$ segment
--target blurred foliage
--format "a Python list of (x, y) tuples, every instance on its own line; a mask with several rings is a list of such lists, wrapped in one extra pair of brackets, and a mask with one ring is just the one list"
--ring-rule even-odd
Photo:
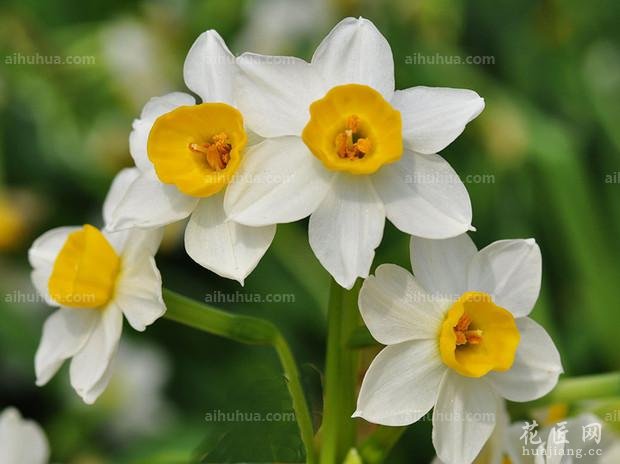
[[(236, 52), (249, 51), (296, 54), (308, 59), (323, 35), (344, 15), (362, 15), (373, 20), (393, 46), (398, 89), (416, 85), (473, 88), (486, 98), (486, 109), (443, 154), (467, 183), (474, 208), (475, 242), (481, 247), (500, 238), (536, 237), (544, 256), (543, 292), (534, 314), (553, 334), (569, 375), (603, 372), (620, 368), (618, 289), (620, 278), (620, 41), (620, 2), (613, 0), (480, 0), (472, 3), (461, 0), (234, 0), (82, 1), (4, 0), (0, 5), (0, 277), (0, 408), (12, 404), (44, 426), (52, 444), (54, 460), (70, 463), (187, 463), (209, 448), (209, 437), (221, 438), (222, 426), (204, 421), (207, 411), (261, 410), (286, 396), (276, 357), (267, 349), (242, 346), (161, 320), (139, 337), (128, 328), (123, 337), (151, 343), (164, 351), (172, 370), (163, 396), (175, 413), (151, 419), (162, 427), (115, 435), (111, 420), (119, 413), (106, 393), (94, 409), (78, 405), (69, 387), (66, 367), (44, 390), (34, 387), (33, 358), (44, 319), (50, 311), (35, 301), (28, 277), (27, 247), (37, 235), (54, 226), (100, 222), (100, 207), (112, 177), (123, 166), (131, 165), (127, 141), (132, 122), (149, 97), (183, 88), (182, 67), (185, 54), (200, 32), (215, 27)], [(179, 227), (170, 229), (159, 262), (167, 287), (198, 299), (219, 295), (293, 295), (294, 302), (241, 304), (224, 300), (219, 306), (276, 321), (291, 342), (302, 371), (316, 422), (320, 422), (322, 369), (324, 364), (325, 314), (329, 279), (308, 248), (305, 223), (280, 226), (274, 245), (243, 288), (203, 270), (183, 253)], [(298, 443), (285, 424), (223, 432), (226, 447), (264, 450), (270, 433), (280, 436), (280, 445), (290, 451), (283, 459), (295, 460)], [(421, 462), (432, 459), (429, 422), (408, 428), (388, 462), (408, 462), (413, 454)], [(389, 224), (374, 263), (392, 262), (408, 267), (408, 238)], [(68, 65), (16, 63), (20, 56), (86, 56), (88, 63)], [(411, 57), (493, 57), (489, 65), (415, 63)], [(619, 400), (595, 406), (602, 411), (615, 411)], [(269, 379), (270, 395), (257, 386), (257, 379)], [(359, 428), (366, 435), (373, 427), (366, 424)], [(213, 459), (225, 460), (220, 450)]]

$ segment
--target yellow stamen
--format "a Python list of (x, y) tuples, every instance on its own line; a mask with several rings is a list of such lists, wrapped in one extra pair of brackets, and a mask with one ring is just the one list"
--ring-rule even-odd
[(106, 238), (99, 230), (92, 226), (86, 225), (81, 229), (68, 235), (64, 245), (56, 258), (48, 284), (48, 288), (51, 298), (61, 305), (76, 308), (93, 308), (104, 307), (112, 298), (117, 278), (120, 271), (120, 258)]
[(463, 314), (460, 318), (454, 329), (456, 336), (456, 345), (459, 346), (467, 344), (480, 344), (482, 340), (482, 336), (483, 332), (479, 329), (475, 330), (468, 330), (472, 322), (471, 317), (467, 314)]
[(335, 140), (336, 150), (339, 157), (353, 160), (362, 158), (369, 153), (372, 147), (372, 143), (369, 138), (360, 137), (359, 130), (359, 117), (355, 115), (352, 115), (347, 118), (346, 125), (346, 129), (342, 132), (338, 133)]
[(189, 146), (191, 150), (198, 152), (204, 155), (205, 161), (212, 170), (219, 171), (225, 169), (230, 159), (230, 153), (232, 149), (232, 146), (226, 133), (220, 133), (213, 136), (210, 142), (202, 145), (195, 143), (191, 143)]

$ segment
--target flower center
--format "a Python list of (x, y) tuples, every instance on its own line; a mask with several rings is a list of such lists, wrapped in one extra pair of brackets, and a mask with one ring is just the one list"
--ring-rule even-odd
[(472, 319), (468, 314), (463, 314), (460, 318), (456, 325), (453, 329), (455, 333), (456, 337), (456, 345), (459, 346), (465, 345), (469, 343), (475, 345), (481, 343), (483, 333), (481, 329), (470, 330)]
[(340, 158), (346, 158), (352, 160), (362, 158), (371, 151), (372, 145), (370, 138), (365, 137), (361, 134), (359, 117), (355, 115), (352, 115), (347, 118), (345, 130), (337, 134), (335, 141), (336, 151)]
[(207, 164), (209, 168), (215, 171), (220, 171), (226, 168), (230, 160), (230, 153), (232, 149), (232, 146), (226, 133), (215, 134), (211, 139), (211, 141), (202, 145), (195, 143), (190, 143), (189, 148), (193, 151), (204, 155), (204, 160)]
[(349, 84), (334, 87), (322, 98), (312, 103), (310, 107), (310, 119), (302, 133), (302, 138), (310, 150), (330, 170), (348, 172), (352, 174), (373, 174), (385, 164), (394, 162), (401, 158), (403, 152), (401, 115), (376, 91), (370, 87), (357, 84)]
[(81, 229), (69, 234), (55, 261), (48, 284), (48, 288), (51, 298), (61, 305), (76, 308), (96, 308), (105, 306), (112, 298), (117, 278), (120, 271), (120, 258), (103, 234), (93, 226), (86, 225)]
[(148, 155), (160, 180), (164, 183), (174, 185), (182, 192), (193, 197), (207, 197), (218, 193), (230, 182), (240, 163), (243, 150), (247, 142), (247, 138), (241, 113), (231, 106), (221, 103), (205, 103), (192, 106), (183, 106), (161, 116), (155, 122), (148, 137), (147, 148)]
[(466, 292), (450, 307), (442, 324), (439, 335), (439, 345), (441, 358), (446, 365), (452, 368), (462, 375), (469, 377), (481, 377), (491, 371), (505, 371), (511, 368), (513, 363), (520, 337), (514, 318), (510, 312), (494, 304), (490, 295), (482, 292)]

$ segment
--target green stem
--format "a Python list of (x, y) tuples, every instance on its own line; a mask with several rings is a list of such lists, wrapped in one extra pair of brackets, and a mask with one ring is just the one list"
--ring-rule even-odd
[(184, 325), (245, 344), (270, 346), (274, 348), (278, 356), (286, 377), (288, 390), (291, 396), (293, 407), (299, 428), (301, 438), (305, 448), (307, 464), (316, 464), (316, 458), (313, 443), (313, 426), (296, 363), (287, 342), (277, 327), (268, 321), (254, 317), (232, 314), (195, 301), (168, 290), (164, 289), (163, 294), (167, 307), (166, 318)]
[(540, 399), (527, 404), (533, 406), (558, 403), (572, 403), (588, 399), (588, 400), (620, 396), (620, 372), (612, 372), (608, 373), (595, 375), (567, 378), (561, 380), (552, 392)]
[(356, 437), (356, 425), (351, 416), (355, 410), (356, 404), (355, 393), (357, 378), (358, 354), (347, 345), (352, 334), (359, 325), (359, 315), (357, 307), (357, 298), (359, 291), (359, 283), (350, 291), (344, 290), (332, 279), (328, 310), (328, 331), (323, 416), (323, 422), (321, 428), (321, 445), (320, 464), (339, 464), (343, 462), (350, 448), (354, 446)]
[(381, 346), (372, 336), (369, 331), (367, 327), (361, 326), (355, 329), (352, 333), (348, 341), (349, 348), (356, 349), (362, 349), (371, 347), (376, 346)]
[(359, 453), (364, 464), (376, 464), (383, 463), (394, 446), (405, 431), (407, 427), (394, 427), (380, 426), (374, 431), (372, 435), (363, 442), (359, 448)]

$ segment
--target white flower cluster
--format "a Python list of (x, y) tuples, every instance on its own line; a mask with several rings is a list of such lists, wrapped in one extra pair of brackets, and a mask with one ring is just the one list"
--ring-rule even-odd
[[(309, 218), (309, 244), (320, 262), (340, 286), (350, 289), (358, 278), (366, 278), (359, 296), (359, 309), (373, 337), (386, 346), (374, 360), (364, 378), (355, 415), (374, 423), (392, 426), (415, 423), (433, 408), (433, 443), (442, 462), (454, 464), (472, 463), (494, 431), (503, 400), (529, 401), (543, 396), (555, 386), (562, 371), (559, 354), (544, 329), (528, 317), (539, 295), (542, 267), (540, 250), (533, 239), (500, 241), (478, 251), (466, 232), (473, 231), (471, 202), (465, 187), (449, 164), (437, 153), (447, 147), (484, 108), (484, 100), (473, 90), (421, 87), (395, 90), (394, 63), (390, 46), (371, 21), (349, 17), (340, 22), (319, 45), (310, 62), (295, 58), (249, 54), (234, 57), (216, 31), (203, 32), (188, 52), (183, 71), (186, 86), (201, 99), (180, 91), (151, 99), (134, 122), (128, 145), (136, 167), (121, 171), (113, 183), (103, 209), (105, 227), (59, 228), (42, 235), (30, 249), (33, 283), (50, 304), (60, 308), (47, 319), (35, 361), (38, 386), (46, 384), (66, 360), (71, 358), (70, 383), (85, 402), (92, 403), (107, 388), (125, 319), (140, 332), (165, 313), (161, 278), (154, 261), (163, 226), (189, 218), (185, 234), (185, 251), (200, 265), (222, 276), (242, 283), (269, 248), (278, 224)], [(375, 251), (382, 239), (386, 218), (411, 237), (412, 273), (393, 265), (382, 265), (369, 277)]]

